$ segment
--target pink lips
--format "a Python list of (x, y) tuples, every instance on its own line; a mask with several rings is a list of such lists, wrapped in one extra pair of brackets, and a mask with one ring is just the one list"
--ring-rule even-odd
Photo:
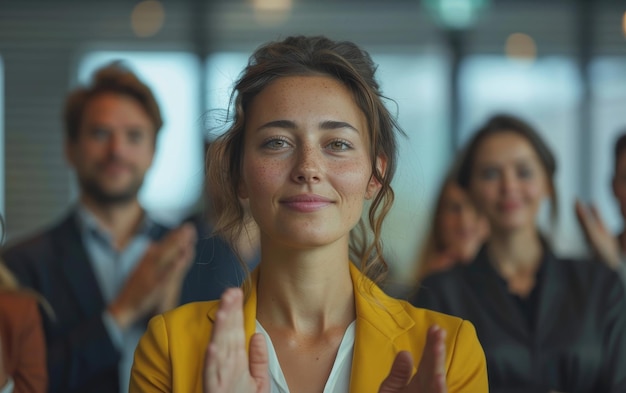
[(499, 204), (499, 209), (504, 212), (508, 213), (509, 212), (516, 211), (520, 206), (521, 208), (521, 203), (514, 201), (504, 201)]
[(280, 203), (294, 210), (301, 212), (314, 212), (324, 208), (329, 205), (333, 203), (330, 199), (322, 197), (318, 195), (312, 194), (301, 194), (298, 195), (282, 199)]

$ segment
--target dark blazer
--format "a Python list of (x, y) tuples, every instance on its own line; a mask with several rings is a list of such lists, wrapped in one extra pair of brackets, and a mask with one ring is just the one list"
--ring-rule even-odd
[(5, 371), (14, 381), (14, 392), (19, 393), (45, 393), (47, 384), (46, 357), (46, 350), (41, 320), (35, 296), (31, 294), (0, 289), (0, 338), (2, 345), (1, 354)]
[(475, 325), (479, 339), (485, 351), (491, 392), (546, 392), (551, 390), (570, 393), (583, 392), (626, 392), (626, 300), (623, 286), (616, 274), (599, 263), (558, 259), (549, 250), (544, 253), (537, 289), (537, 297), (529, 319), (490, 263), (484, 247), (472, 263), (426, 278), (411, 301), (414, 305), (439, 311), (467, 319)]
[[(222, 238), (212, 235), (212, 228), (209, 224), (205, 214), (197, 213), (183, 221), (191, 223), (195, 226), (199, 240), (196, 250), (195, 262), (192, 266), (186, 278), (182, 289), (181, 304), (197, 301), (213, 300), (218, 299), (226, 288), (240, 286), (244, 279), (247, 272), (242, 268), (242, 264), (229, 245)], [(251, 270), (259, 261), (255, 259), (248, 266)]]
[[(32, 238), (5, 250), (2, 255), (8, 268), (12, 271), (23, 286), (32, 288), (42, 294), (50, 303), (56, 315), (56, 321), (44, 317), (44, 327), (48, 351), (49, 391), (62, 393), (85, 392), (95, 393), (106, 392), (119, 392), (118, 364), (120, 356), (109, 336), (100, 316), (107, 306), (104, 301), (81, 238), (80, 232), (74, 215), (70, 214), (56, 226)], [(198, 300), (215, 300), (227, 285), (238, 285), (241, 277), (240, 268), (229, 249), (222, 241), (214, 239), (202, 239), (198, 244), (196, 253), (201, 263), (194, 263), (186, 277), (182, 288), (181, 303)], [(158, 226), (152, 235), (156, 241), (167, 232), (167, 228)]]

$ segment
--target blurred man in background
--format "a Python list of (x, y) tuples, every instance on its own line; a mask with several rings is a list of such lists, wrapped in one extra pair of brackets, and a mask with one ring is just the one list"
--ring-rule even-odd
[[(76, 173), (80, 190), (79, 200), (66, 217), (53, 227), (4, 251), (3, 256), (7, 266), (24, 286), (35, 289), (49, 301), (55, 313), (55, 319), (43, 318), (48, 351), (48, 365), (50, 392), (126, 392), (134, 349), (151, 315), (169, 310), (179, 304), (186, 275), (194, 259), (196, 236), (194, 226), (187, 224), (171, 231), (154, 221), (138, 202), (138, 193), (154, 156), (158, 131), (162, 125), (160, 110), (151, 90), (129, 70), (115, 63), (97, 71), (90, 86), (78, 88), (69, 95), (65, 104), (65, 150), (67, 160)], [(189, 293), (203, 288), (186, 288)]]
[[(592, 205), (587, 207), (578, 200), (576, 203), (576, 213), (586, 238), (590, 246), (598, 258), (611, 268), (619, 273), (626, 286), (626, 230), (622, 230), (617, 236), (611, 233), (604, 223), (596, 207)], [(619, 205), (623, 221), (626, 222), (626, 133), (623, 133), (616, 141), (614, 149), (614, 174), (612, 180), (612, 191)]]

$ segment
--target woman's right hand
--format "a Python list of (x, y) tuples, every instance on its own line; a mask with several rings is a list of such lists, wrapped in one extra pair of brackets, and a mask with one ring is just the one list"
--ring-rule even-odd
[(413, 367), (413, 360), (411, 354), (406, 351), (399, 352), (394, 361), (388, 376), (380, 386), (379, 393), (447, 393), (447, 388), (445, 378), (445, 338), (446, 332), (436, 325), (430, 327), (427, 334), (426, 344), (424, 348), (421, 361), (415, 376), (411, 380), (411, 375)]
[(206, 352), (204, 374), (204, 393), (270, 393), (270, 387), (268, 352), (265, 338), (260, 334), (253, 335), (250, 342), (249, 356), (246, 352), (246, 342), (243, 313), (243, 292), (238, 288), (232, 288), (225, 291), (221, 298), (220, 305), (213, 328), (211, 340)]

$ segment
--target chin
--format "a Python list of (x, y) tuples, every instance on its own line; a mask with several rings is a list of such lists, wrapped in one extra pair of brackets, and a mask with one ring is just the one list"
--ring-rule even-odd
[(329, 231), (318, 230), (312, 231), (284, 228), (286, 229), (277, 234), (276, 238), (279, 239), (279, 242), (291, 248), (301, 249), (305, 249), (321, 247), (334, 243), (338, 240), (338, 237), (333, 237)]
[(517, 221), (509, 220), (510, 221), (499, 222), (496, 227), (496, 231), (501, 232), (510, 233), (525, 229), (528, 225), (526, 221), (520, 221), (522, 220)]

